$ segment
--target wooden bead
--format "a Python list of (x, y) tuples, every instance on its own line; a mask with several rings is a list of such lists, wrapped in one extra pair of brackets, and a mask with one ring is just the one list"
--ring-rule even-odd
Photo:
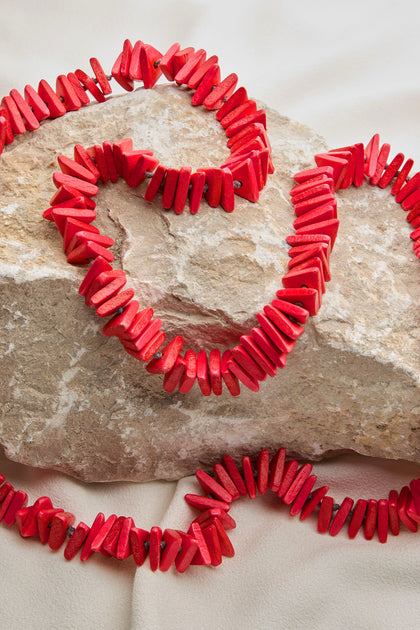
[(177, 214), (181, 214), (184, 210), (188, 197), (192, 171), (191, 167), (181, 167), (179, 173), (175, 196), (174, 203), (174, 212)]
[(121, 68), (123, 59), (123, 51), (117, 58), (112, 68), (111, 73), (112, 76), (123, 89), (129, 92), (133, 91), (134, 87), (134, 83), (132, 79), (123, 76), (121, 72)]
[(215, 66), (218, 62), (218, 56), (213, 55), (200, 65), (199, 66), (188, 80), (187, 86), (191, 89), (196, 89), (208, 71)]
[(212, 207), (216, 207), (220, 204), (221, 200), (223, 181), (223, 170), (220, 168), (207, 168), (203, 169), (206, 175), (205, 182), (207, 185), (207, 190), (205, 193), (205, 197), (208, 204)]
[(375, 532), (377, 521), (378, 504), (377, 500), (370, 499), (367, 506), (366, 515), (364, 525), (364, 535), (367, 541), (373, 538)]
[(279, 351), (286, 354), (290, 353), (294, 346), (296, 342), (288, 338), (283, 334), (281, 332), (269, 318), (263, 313), (257, 313), (257, 319), (261, 327)]
[(202, 198), (204, 190), (206, 176), (204, 172), (200, 171), (192, 174), (191, 179), (191, 188), (189, 196), (190, 213), (195, 214), (198, 212)]
[(206, 526), (209, 522), (214, 522), (216, 517), (222, 525), (224, 529), (228, 530), (236, 528), (236, 523), (232, 517), (224, 510), (220, 508), (210, 508), (199, 515), (194, 521), (194, 522), (199, 524), (202, 528)]
[(127, 75), (129, 79), (138, 81), (142, 79), (142, 74), (140, 62), (140, 51), (143, 46), (143, 42), (139, 40), (135, 42), (134, 46), (132, 48), (128, 69)]
[(194, 47), (187, 47), (177, 51), (174, 56), (173, 61), (174, 71), (176, 76), (189, 60), (194, 54)]
[(257, 465), (257, 489), (260, 494), (266, 494), (268, 488), (269, 468), (270, 463), (270, 459), (269, 450), (264, 449), (258, 454)]
[(257, 380), (250, 374), (240, 365), (236, 362), (232, 356), (228, 359), (226, 367), (229, 371), (244, 385), (249, 389), (256, 392), (259, 391), (259, 385)]
[(298, 470), (299, 465), (296, 460), (290, 460), (285, 463), (282, 480), (281, 481), (280, 486), (277, 492), (277, 496), (281, 498), (286, 494), (290, 487), (293, 481)]
[(324, 486), (317, 489), (313, 492), (311, 497), (304, 506), (301, 512), (300, 516), (300, 520), (306, 520), (324, 498), (329, 489), (329, 486)]
[(197, 355), (197, 381), (199, 385), (201, 391), (204, 396), (209, 396), (211, 393), (211, 388), (209, 372), (207, 355), (204, 350), (200, 350)]
[(405, 183), (409, 174), (414, 163), (413, 159), (408, 159), (405, 163), (397, 177), (391, 189), (391, 195), (397, 195), (402, 187)]
[(155, 572), (159, 567), (160, 562), (161, 552), (162, 531), (160, 527), (152, 527), (150, 531), (149, 544), (149, 557), (150, 569)]
[(330, 155), (340, 158), (344, 159), (347, 163), (344, 176), (341, 183), (339, 187), (341, 190), (349, 188), (353, 182), (355, 173), (355, 162), (354, 147), (344, 147), (340, 149), (335, 149), (327, 152)]
[(304, 332), (304, 328), (298, 324), (296, 324), (292, 321), (272, 304), (264, 306), (264, 311), (269, 318), (277, 327), (280, 330), (289, 337), (294, 340), (299, 338)]
[(230, 350), (226, 350), (223, 354), (221, 360), (221, 374), (224, 382), (229, 391), (232, 396), (236, 396), (240, 394), (240, 388), (239, 383), (237, 378), (231, 371), (229, 367), (229, 362), (232, 356)]
[(277, 493), (280, 487), (283, 476), (284, 468), (285, 467), (286, 449), (283, 447), (281, 447), (274, 456), (270, 464), (270, 473), (268, 481), (268, 488), (273, 491)]
[(66, 75), (59, 75), (56, 80), (56, 94), (64, 103), (67, 111), (76, 111), (82, 107), (82, 103), (75, 90), (72, 84)]
[(162, 552), (159, 565), (159, 569), (164, 572), (168, 571), (169, 569), (174, 563), (182, 544), (182, 539), (179, 533), (175, 530), (169, 529), (165, 529), (163, 533), (162, 539), (165, 544), (165, 547)]
[(233, 546), (228, 536), (222, 523), (219, 518), (213, 518), (212, 523), (216, 528), (220, 545), (221, 555), (228, 557), (234, 557), (235, 553)]
[(157, 374), (165, 374), (172, 370), (181, 351), (184, 341), (183, 336), (178, 335), (172, 340), (171, 340), (163, 350), (163, 357), (154, 359), (146, 366), (146, 370), (150, 373)]
[(71, 264), (85, 264), (99, 256), (110, 262), (114, 261), (114, 255), (105, 248), (97, 243), (96, 243), (91, 240), (88, 240), (83, 242), (72, 250), (67, 256), (67, 262)]
[(89, 526), (82, 522), (79, 522), (75, 530), (72, 534), (68, 541), (64, 550), (64, 555), (65, 559), (69, 561), (74, 558), (82, 547), (89, 534), (90, 530)]
[(353, 500), (349, 497), (345, 497), (335, 515), (333, 519), (328, 533), (332, 536), (336, 536), (342, 528), (352, 508), (353, 504)]
[(271, 303), (273, 307), (274, 307), (278, 310), (301, 324), (305, 324), (309, 315), (309, 311), (305, 308), (297, 304), (281, 299), (273, 299)]
[(200, 510), (214, 509), (220, 509), (227, 512), (230, 508), (230, 503), (222, 501), (205, 496), (193, 494), (186, 494), (184, 497), (185, 501), (192, 506)]
[(80, 83), (90, 92), (97, 102), (105, 102), (105, 97), (99, 88), (95, 83), (92, 78), (87, 75), (82, 69), (77, 69), (74, 73)]
[(187, 350), (185, 354), (185, 370), (181, 378), (179, 386), (179, 393), (188, 393), (192, 388), (196, 379), (197, 371), (197, 358), (195, 353), (191, 350)]
[(156, 318), (146, 325), (140, 334), (136, 337), (132, 339), (127, 339), (123, 336), (119, 337), (124, 346), (129, 349), (134, 350), (138, 352), (144, 348), (146, 344), (150, 341), (159, 330), (163, 322), (158, 318)]
[(91, 183), (96, 184), (98, 177), (95, 176), (92, 171), (79, 164), (79, 163), (63, 155), (59, 155), (57, 159), (60, 167), (63, 173), (73, 176)]
[[(166, 337), (165, 333), (159, 330), (145, 345), (136, 355), (132, 355), (142, 362), (146, 362), (151, 359), (154, 354), (159, 350), (165, 341)], [(126, 351), (132, 354), (129, 350)]]
[(189, 528), (187, 533), (194, 537), (197, 543), (197, 550), (191, 562), (192, 565), (211, 565), (211, 557), (209, 549), (207, 543), (200, 526), (196, 523), (192, 523)]
[(225, 99), (229, 98), (234, 91), (236, 87), (238, 81), (238, 77), (236, 73), (231, 73), (217, 85), (203, 101), (203, 106), (208, 109), (211, 110), (219, 109), (222, 105)]
[(153, 87), (163, 72), (159, 64), (156, 63), (162, 58), (162, 54), (156, 49), (150, 45), (144, 44), (140, 50), (140, 65), (143, 83), (145, 89), (149, 89)]
[(39, 121), (34, 113), (18, 90), (13, 89), (10, 91), (10, 95), (14, 101), (19, 111), (25, 122), (26, 127), (30, 130), (34, 130), (38, 129), (40, 125)]
[(198, 543), (196, 539), (192, 536), (181, 531), (178, 532), (181, 538), (181, 546), (179, 551), (175, 559), (175, 566), (176, 570), (180, 573), (184, 573), (185, 571), (190, 565), (192, 561), (195, 556), (198, 549)]
[(90, 529), (86, 539), (83, 545), (80, 558), (82, 562), (86, 561), (92, 556), (94, 552), (91, 546), (101, 528), (105, 521), (104, 513), (98, 513)]
[(296, 516), (300, 512), (307, 501), (310, 494), (317, 479), (316, 475), (310, 475), (305, 481), (302, 487), (297, 495), (294, 500), (292, 504), (289, 512), (290, 516)]
[(177, 185), (179, 174), (179, 169), (173, 168), (169, 168), (166, 173), (166, 178), (164, 184), (162, 200), (162, 204), (163, 208), (169, 210), (172, 206), (174, 202)]
[(231, 171), (227, 168), (222, 168), (222, 190), (220, 202), (221, 205), (226, 212), (233, 212), (235, 205), (235, 193), (233, 176)]
[(102, 330), (103, 335), (108, 337), (115, 336), (119, 337), (122, 334), (127, 332), (133, 322), (139, 307), (139, 303), (137, 300), (133, 300), (124, 308), (122, 313), (118, 313), (105, 324)]
[(238, 345), (231, 350), (232, 357), (247, 374), (253, 379), (257, 381), (266, 379), (267, 374), (252, 358), (242, 345)]
[(334, 186), (335, 190), (340, 188), (345, 176), (348, 165), (348, 161), (343, 158), (328, 154), (319, 154), (315, 156), (315, 161), (319, 167), (330, 166), (333, 170), (333, 174)]
[(216, 498), (223, 502), (230, 503), (232, 502), (232, 495), (220, 484), (216, 481), (209, 475), (201, 469), (198, 469), (195, 474), (198, 481), (205, 492), (212, 494)]
[(96, 58), (92, 57), (89, 61), (96, 78), (98, 82), (98, 84), (101, 89), (103, 94), (106, 95), (112, 93), (112, 89), (110, 85), (107, 77), (100, 63)]
[(122, 560), (130, 556), (132, 552), (130, 542), (130, 532), (134, 524), (132, 517), (124, 518), (119, 534), (116, 549), (114, 554), (117, 559)]
[(230, 455), (225, 455), (223, 459), (223, 463), (225, 467), (241, 496), (247, 496), (247, 490), (243, 479), (239, 470), (234, 461)]
[(95, 279), (101, 274), (105, 272), (112, 271), (113, 269), (109, 262), (100, 256), (98, 256), (92, 263), (88, 271), (79, 288), (79, 295), (86, 295), (92, 284)]
[(324, 234), (330, 236), (331, 240), (331, 248), (333, 248), (338, 230), (339, 222), (338, 218), (319, 222), (300, 228), (296, 231), (296, 235), (307, 235)]
[(2, 108), (7, 111), (8, 118), (12, 127), (13, 133), (16, 135), (20, 135), (26, 133), (26, 128), (22, 117), (16, 104), (14, 100), (11, 96), (7, 96), (2, 99), (1, 104)]
[(318, 518), (317, 529), (319, 533), (324, 533), (328, 532), (330, 525), (332, 515), (333, 505), (334, 502), (332, 497), (327, 495), (322, 498)]
[(103, 148), (105, 160), (107, 165), (107, 168), (111, 182), (115, 184), (118, 180), (119, 175), (114, 161), (114, 157), (113, 146), (111, 142), (105, 141), (103, 144)]
[(391, 182), (397, 173), (400, 167), (404, 160), (404, 154), (398, 153), (391, 162), (388, 167), (386, 167), (381, 177), (378, 182), (378, 186), (381, 188), (387, 187)]
[(169, 372), (165, 374), (163, 388), (167, 393), (172, 393), (180, 383), (186, 367), (186, 361), (182, 356), (178, 356), (175, 363), (173, 367)]
[(287, 355), (282, 351), (278, 349), (276, 345), (272, 342), (270, 338), (262, 329), (258, 327), (254, 327), (251, 331), (251, 338), (260, 349), (277, 368), (278, 366), (281, 370), (286, 364)]
[(220, 68), (218, 64), (214, 64), (214, 65), (210, 67), (200, 82), (191, 100), (191, 105), (196, 106), (201, 105), (212, 90), (214, 86), (217, 86), (220, 82)]
[(366, 511), (368, 503), (365, 499), (359, 499), (356, 504), (349, 524), (348, 531), (348, 535), (350, 539), (354, 539), (361, 528)]
[(266, 115), (265, 111), (261, 109), (251, 114), (244, 116), (238, 120), (235, 121), (230, 125), (226, 128), (225, 132), (228, 138), (232, 137), (249, 126), (255, 123), (261, 123), (266, 130)]
[(304, 183), (309, 180), (313, 179), (322, 175), (326, 175), (328, 177), (333, 178), (334, 173), (334, 169), (330, 166), (320, 166), (311, 169), (307, 169), (303, 171), (299, 172), (294, 175), (294, 180), (298, 183)]
[(274, 377), (276, 373), (276, 367), (272, 360), (268, 357), (253, 339), (251, 335), (244, 335), (240, 337), (240, 341), (242, 346), (245, 350), (259, 366), (265, 373), (272, 377)]
[(226, 490), (231, 496), (233, 501), (234, 500), (238, 499), (240, 495), (238, 489), (230, 476), (227, 471), (222, 464), (216, 463), (213, 467), (213, 471), (215, 476), (218, 481)]
[(51, 117), (50, 111), (46, 104), (35, 89), (31, 85), (26, 85), (24, 90), (24, 94), (25, 100), (31, 108), (38, 121), (41, 121)]
[(173, 62), (175, 55), (180, 49), (179, 43), (174, 43), (169, 49), (163, 56), (159, 64), (160, 68), (164, 75), (169, 81), (173, 81), (175, 76), (175, 71)]
[(248, 100), (248, 97), (246, 89), (241, 87), (235, 91), (219, 109), (216, 114), (216, 120), (220, 121), (230, 112), (235, 109), (243, 103)]
[(390, 146), (388, 143), (384, 143), (381, 148), (379, 152), (375, 173), (371, 178), (369, 183), (372, 185), (377, 185), (384, 171), (390, 151)]
[(216, 528), (214, 525), (210, 525), (202, 530), (204, 538), (205, 539), (210, 556), (211, 560), (211, 565), (216, 566), (220, 565), (222, 561), (222, 557), (220, 543), (218, 533)]
[(37, 516), (38, 512), (43, 509), (52, 509), (53, 507), (52, 503), (50, 498), (45, 496), (37, 499), (33, 506), (29, 507), (26, 517), (20, 529), (20, 533), (22, 537), (27, 537), (34, 536), (38, 535)]
[(310, 474), (312, 470), (312, 465), (309, 463), (307, 463), (302, 466), (294, 477), (289, 487), (282, 497), (283, 502), (289, 506), (295, 500), (302, 488)]
[(75, 518), (74, 514), (67, 512), (63, 511), (55, 514), (51, 522), (51, 528), (48, 540), (49, 547), (53, 550), (58, 550), (62, 545), (66, 537), (66, 533), (68, 528), (74, 524)]
[(150, 533), (146, 530), (138, 528), (133, 526), (130, 531), (130, 542), (133, 558), (137, 566), (142, 566), (146, 560), (148, 552), (145, 545), (149, 540)]
[(192, 54), (182, 66), (178, 71), (174, 78), (178, 85), (186, 84), (192, 75), (201, 64), (205, 61), (206, 55), (206, 51), (203, 49), (199, 49)]
[[(247, 99), (231, 110), (219, 121), (223, 129), (227, 129), (230, 125), (244, 117), (253, 114), (257, 111), (257, 106), (254, 100)], [(233, 143), (230, 145), (233, 146)]]
[(254, 473), (251, 461), (248, 455), (242, 458), (242, 466), (245, 483), (249, 497), (253, 500), (256, 496), (256, 487), (254, 477)]
[(8, 492), (2, 501), (1, 505), (0, 506), (0, 522), (2, 521), (10, 506), (13, 500), (16, 493), (14, 489), (13, 488), (8, 491)]

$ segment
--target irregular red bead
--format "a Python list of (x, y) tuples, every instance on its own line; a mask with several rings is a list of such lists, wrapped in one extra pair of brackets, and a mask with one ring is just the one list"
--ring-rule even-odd
[(54, 515), (51, 522), (51, 526), (50, 533), (48, 539), (48, 543), (49, 547), (53, 550), (58, 550), (62, 545), (66, 537), (66, 533), (68, 528), (73, 525), (75, 518), (74, 514), (67, 512), (62, 511)]
[(181, 214), (184, 210), (188, 197), (192, 171), (191, 167), (180, 167), (176, 190), (174, 202), (174, 212), (177, 214)]
[(117, 559), (122, 560), (130, 556), (132, 552), (130, 542), (130, 532), (134, 524), (132, 517), (124, 518), (119, 534), (117, 544), (114, 555)]
[(88, 94), (85, 90), (75, 74), (71, 72), (67, 74), (67, 78), (81, 103), (82, 106), (84, 106), (91, 102)]
[(200, 49), (195, 51), (182, 66), (177, 73), (174, 78), (178, 85), (186, 84), (198, 67), (205, 61), (206, 57), (206, 52), (204, 49)]
[(91, 546), (96, 537), (98, 533), (101, 529), (105, 521), (104, 513), (98, 513), (93, 522), (86, 539), (84, 542), (80, 558), (82, 562), (86, 561), (92, 556), (94, 552)]
[(153, 87), (162, 74), (162, 70), (157, 62), (161, 60), (162, 54), (156, 49), (150, 45), (144, 44), (140, 50), (140, 65), (143, 83), (145, 89), (149, 89)]
[(296, 516), (300, 512), (307, 501), (310, 494), (317, 479), (316, 475), (310, 475), (305, 481), (301, 489), (300, 489), (291, 506), (289, 513), (292, 516)]
[(146, 370), (150, 373), (157, 374), (165, 374), (173, 368), (181, 350), (184, 342), (183, 336), (178, 335), (173, 339), (171, 340), (163, 350), (163, 357), (154, 359), (146, 366)]
[(374, 176), (377, 166), (378, 159), (379, 155), (379, 145), (380, 141), (379, 134), (375, 134), (368, 143), (365, 148), (365, 167), (364, 171), (368, 178), (372, 178)]
[(68, 541), (64, 550), (64, 555), (65, 559), (69, 561), (74, 558), (83, 545), (88, 536), (90, 529), (84, 522), (80, 522), (72, 534)]
[(224, 511), (229, 511), (230, 507), (230, 503), (222, 501), (205, 496), (187, 493), (184, 497), (185, 501), (192, 506), (200, 510), (216, 509), (220, 509)]
[(10, 95), (14, 101), (22, 117), (24, 118), (26, 127), (31, 130), (36, 130), (40, 127), (39, 121), (34, 113), (22, 96), (15, 88), (10, 91)]
[(398, 494), (396, 490), (391, 490), (389, 494), (388, 500), (389, 514), (389, 524), (391, 533), (395, 536), (399, 534), (400, 530), (399, 518), (398, 515)]
[(231, 349), (232, 357), (247, 374), (253, 379), (257, 380), (266, 380), (267, 373), (260, 367), (258, 363), (254, 361), (250, 355), (241, 344)]
[(368, 503), (365, 499), (359, 499), (356, 504), (349, 524), (348, 531), (348, 535), (350, 539), (355, 538), (361, 527), (364, 519)]
[(253, 500), (256, 496), (256, 488), (253, 469), (251, 461), (249, 456), (244, 456), (242, 459), (243, 476), (244, 476), (245, 483), (249, 497)]
[(371, 178), (369, 183), (372, 185), (377, 185), (384, 171), (390, 151), (390, 146), (388, 143), (384, 143), (381, 148), (379, 152), (375, 173)]
[(231, 496), (233, 501), (234, 500), (238, 499), (240, 495), (238, 490), (234, 482), (230, 476), (227, 471), (221, 463), (216, 463), (213, 467), (213, 471), (215, 476), (218, 481), (226, 490)]
[(189, 79), (187, 84), (190, 89), (196, 89), (199, 85), (203, 78), (207, 73), (211, 69), (218, 63), (218, 56), (213, 55), (200, 65)]
[(378, 501), (378, 505), (377, 528), (378, 538), (381, 543), (386, 543), (388, 534), (389, 514), (389, 510), (388, 503), (387, 499), (381, 499)]
[(3, 520), (4, 524), (8, 526), (12, 526), (15, 522), (16, 518), (16, 512), (22, 508), (26, 506), (28, 498), (26, 492), (19, 490), (14, 493), (14, 494), (10, 503), (4, 513)]
[(240, 496), (247, 496), (247, 490), (243, 479), (240, 472), (233, 459), (230, 455), (225, 455), (223, 459), (223, 463), (226, 469), (239, 492)]
[(251, 335), (244, 335), (240, 337), (240, 341), (242, 346), (245, 350), (265, 373), (269, 375), (270, 377), (274, 377), (276, 373), (276, 366), (273, 361), (269, 358), (253, 339)]
[(204, 396), (209, 396), (211, 393), (211, 387), (209, 373), (207, 354), (204, 350), (200, 350), (197, 355), (197, 381), (199, 385), (201, 391)]
[(374, 535), (377, 523), (378, 502), (374, 499), (370, 499), (368, 502), (365, 519), (364, 526), (364, 535), (367, 540), (371, 540)]
[(232, 396), (238, 396), (240, 393), (240, 388), (237, 377), (230, 371), (229, 366), (229, 361), (232, 357), (230, 350), (226, 350), (223, 354), (221, 360), (221, 374), (224, 382), (229, 391)]
[(220, 68), (216, 63), (208, 70), (200, 82), (191, 100), (191, 104), (194, 106), (202, 105), (205, 99), (211, 92), (214, 86), (219, 85), (220, 81)]
[(137, 566), (142, 566), (146, 560), (148, 552), (145, 545), (149, 540), (150, 533), (146, 530), (138, 528), (133, 526), (130, 531), (130, 542), (133, 558)]
[(191, 182), (191, 189), (189, 195), (189, 199), (190, 213), (195, 214), (198, 212), (204, 191), (205, 181), (206, 177), (205, 172), (199, 171), (192, 174), (190, 182)]
[(399, 518), (402, 523), (411, 531), (415, 533), (418, 529), (418, 525), (407, 513), (407, 508), (408, 500), (411, 499), (411, 494), (408, 486), (404, 486), (401, 490), (399, 494), (398, 499), (397, 509)]
[(332, 536), (336, 536), (342, 528), (352, 508), (353, 504), (353, 500), (349, 497), (345, 497), (335, 515), (333, 519), (328, 533)]
[(304, 506), (301, 512), (300, 516), (300, 520), (306, 520), (324, 498), (329, 489), (329, 486), (322, 486), (314, 491), (311, 498), (307, 502)]
[(266, 494), (268, 487), (269, 471), (270, 459), (269, 450), (264, 449), (258, 454), (257, 465), (257, 489), (260, 494)]
[(159, 565), (159, 569), (164, 572), (168, 571), (175, 561), (182, 544), (182, 539), (180, 534), (175, 530), (169, 529), (165, 529), (163, 533), (162, 539), (165, 544), (165, 547), (162, 552)]
[(249, 389), (254, 392), (259, 391), (259, 386), (258, 381), (236, 362), (232, 356), (227, 362), (227, 367), (230, 372), (244, 385)]
[(82, 104), (73, 86), (69, 80), (66, 75), (59, 75), (56, 80), (56, 93), (59, 98), (63, 101), (67, 111), (76, 111), (81, 108)]
[(117, 58), (112, 68), (111, 73), (112, 77), (118, 82), (121, 87), (127, 91), (133, 91), (134, 87), (134, 83), (132, 79), (123, 76), (121, 71), (122, 67), (123, 55), (122, 51)]
[(232, 503), (232, 495), (220, 484), (216, 481), (209, 475), (201, 469), (198, 469), (195, 474), (197, 479), (204, 491), (211, 494), (216, 498), (227, 503)]
[(197, 358), (195, 352), (191, 350), (187, 350), (185, 354), (185, 370), (181, 378), (178, 390), (181, 393), (188, 393), (192, 388), (196, 379), (197, 373)]
[(92, 57), (90, 61), (91, 66), (102, 92), (105, 95), (112, 93), (112, 89), (110, 85), (107, 77), (100, 63), (96, 58)]
[(400, 171), (391, 189), (391, 194), (395, 196), (397, 195), (402, 187), (405, 183), (407, 179), (412, 167), (414, 163), (413, 159), (408, 159), (403, 166)]
[(162, 531), (160, 527), (152, 527), (150, 531), (149, 544), (149, 557), (150, 569), (155, 572), (159, 567), (160, 563), (161, 551)]
[(182, 356), (178, 356), (175, 363), (173, 367), (170, 371), (165, 374), (163, 385), (163, 389), (168, 393), (172, 393), (180, 383), (186, 367), (186, 361)]
[(279, 488), (277, 492), (277, 496), (281, 498), (285, 496), (291, 485), (293, 481), (298, 470), (299, 465), (296, 460), (290, 460), (285, 463), (282, 479)]
[(174, 202), (177, 185), (179, 174), (179, 169), (173, 168), (169, 168), (166, 173), (166, 178), (164, 184), (162, 200), (162, 204), (163, 208), (169, 210), (172, 206)]
[(174, 62), (174, 58), (176, 54), (180, 49), (179, 43), (174, 43), (169, 49), (163, 56), (160, 61), (159, 67), (164, 75), (169, 81), (173, 81), (175, 76)]
[(330, 525), (332, 516), (333, 506), (334, 502), (332, 497), (327, 495), (323, 497), (319, 511), (318, 518), (317, 529), (319, 533), (324, 533), (328, 532)]
[(289, 506), (295, 500), (302, 488), (310, 474), (312, 470), (312, 465), (309, 463), (302, 465), (302, 466), (294, 477), (289, 487), (282, 497), (283, 502)]
[(77, 69), (74, 74), (82, 85), (90, 92), (97, 102), (103, 103), (106, 100), (104, 95), (99, 88), (95, 83), (92, 78), (87, 75), (82, 69)]
[(51, 529), (50, 526), (53, 519), (55, 515), (64, 511), (63, 509), (59, 508), (54, 508), (48, 509), (40, 509), (37, 514), (37, 525), (38, 533), (40, 540), (42, 544), (46, 544), (49, 538)]
[(31, 108), (38, 121), (41, 121), (51, 117), (50, 111), (46, 104), (35, 89), (31, 85), (26, 85), (24, 91), (25, 100)]
[(183, 573), (191, 564), (195, 556), (198, 549), (198, 543), (196, 539), (192, 536), (181, 531), (177, 531), (181, 537), (181, 546), (179, 551), (175, 559), (175, 565), (176, 569), (179, 573)]

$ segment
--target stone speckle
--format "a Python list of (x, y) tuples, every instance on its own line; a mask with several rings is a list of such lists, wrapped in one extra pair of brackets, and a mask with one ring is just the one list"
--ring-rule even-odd
[[(52, 175), (58, 154), (72, 155), (76, 142), (85, 146), (132, 136), (136, 148), (152, 149), (165, 166), (219, 166), (228, 154), (225, 137), (213, 114), (191, 106), (185, 90), (164, 86), (147, 91), (142, 89), (43, 124), (39, 130), (17, 139), (1, 156), (0, 247), (0, 406), (0, 441), (11, 459), (34, 466), (57, 469), (87, 481), (175, 479), (209, 465), (228, 451), (235, 457), (284, 444), (295, 455), (315, 459), (330, 453), (355, 451), (361, 454), (420, 462), (419, 352), (420, 324), (419, 292), (420, 266), (412, 251), (405, 214), (389, 194), (376, 188), (350, 189), (339, 194), (340, 231), (331, 261), (332, 275), (319, 315), (311, 320), (290, 356), (285, 370), (261, 384), (258, 395), (244, 390), (236, 400), (230, 396), (203, 398), (196, 385), (189, 395), (167, 395), (162, 389), (162, 377), (148, 375), (143, 366), (124, 353), (118, 341), (100, 335), (103, 323), (76, 293), (85, 269), (67, 265), (55, 227), (40, 216), (53, 193)], [(324, 141), (307, 128), (267, 108), (268, 126), (276, 169), (256, 205), (237, 198), (233, 215), (203, 204), (198, 214), (177, 216), (143, 200), (145, 184), (132, 191), (123, 181), (99, 187), (97, 226), (115, 240), (116, 266), (124, 269), (142, 304), (153, 306), (169, 336), (184, 334), (186, 348), (233, 347), (241, 334), (255, 324), (255, 313), (274, 298), (288, 262), (285, 236), (292, 232), (293, 212), (288, 198), (294, 172), (313, 165), (313, 155), (326, 149)]]

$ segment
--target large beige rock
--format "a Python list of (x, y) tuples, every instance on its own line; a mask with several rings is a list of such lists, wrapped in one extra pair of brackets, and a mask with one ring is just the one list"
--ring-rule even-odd
[[(17, 140), (1, 157), (0, 258), (0, 365), (1, 440), (8, 458), (35, 466), (58, 469), (87, 481), (174, 479), (207, 465), (227, 452), (235, 456), (284, 445), (293, 453), (311, 459), (345, 451), (420, 462), (419, 327), (420, 264), (412, 252), (405, 215), (387, 191), (369, 188), (347, 190), (339, 194), (340, 233), (331, 259), (332, 277), (319, 314), (309, 322), (282, 372), (262, 383), (259, 394), (244, 390), (240, 397), (203, 397), (196, 386), (189, 395), (167, 394), (162, 390), (162, 377), (149, 375), (143, 365), (124, 353), (117, 339), (101, 336), (102, 322), (76, 292), (86, 270), (67, 265), (55, 227), (40, 217), (54, 191), (51, 178), (59, 152), (72, 156), (73, 146), (132, 137), (136, 148), (152, 149), (164, 165), (219, 166), (228, 154), (224, 135), (213, 114), (190, 106), (188, 93), (170, 86), (147, 91), (143, 89), (46, 123), (38, 131)], [(122, 182), (100, 188), (97, 227), (116, 240), (115, 255), (143, 305), (152, 305), (169, 335), (182, 334), (190, 348), (232, 347), (255, 322), (255, 313), (274, 298), (288, 263), (286, 235), (292, 232), (293, 215), (288, 195), (294, 172), (313, 165), (313, 155), (325, 149), (324, 141), (307, 128), (268, 109), (268, 125), (276, 170), (256, 205), (238, 199), (233, 215), (203, 204), (197, 216), (173, 214), (143, 200), (144, 185), (132, 191)]]

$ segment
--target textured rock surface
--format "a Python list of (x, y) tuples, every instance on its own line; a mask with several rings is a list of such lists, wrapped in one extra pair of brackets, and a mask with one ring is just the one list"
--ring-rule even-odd
[[(420, 265), (412, 253), (405, 216), (388, 192), (367, 187), (339, 193), (340, 232), (331, 262), (333, 276), (318, 316), (310, 321), (289, 358), (287, 368), (262, 384), (259, 393), (203, 398), (196, 387), (189, 395), (167, 395), (162, 389), (161, 377), (148, 375), (143, 366), (124, 353), (118, 341), (101, 336), (102, 323), (76, 293), (85, 270), (67, 266), (55, 228), (40, 217), (54, 191), (51, 177), (59, 152), (72, 156), (73, 146), (132, 137), (136, 148), (151, 148), (165, 165), (218, 166), (227, 154), (225, 138), (213, 114), (191, 107), (187, 93), (175, 88), (161, 87), (148, 91), (141, 90), (43, 124), (39, 131), (17, 140), (0, 158), (0, 245), (0, 439), (8, 458), (31, 465), (58, 469), (85, 480), (141, 480), (178, 478), (228, 452), (235, 456), (283, 445), (298, 455), (315, 459), (329, 453), (353, 450), (363, 454), (420, 462), (419, 305)], [(142, 303), (152, 305), (169, 335), (184, 334), (187, 347), (232, 347), (255, 322), (254, 313), (274, 297), (288, 261), (285, 236), (292, 231), (293, 214), (288, 199), (292, 173), (313, 164), (313, 155), (326, 147), (324, 141), (308, 129), (268, 109), (268, 124), (276, 169), (257, 205), (238, 199), (232, 216), (203, 204), (198, 215), (177, 216), (143, 200), (144, 185), (132, 191), (122, 182), (102, 187), (98, 196), (98, 228), (116, 240), (115, 255)]]

